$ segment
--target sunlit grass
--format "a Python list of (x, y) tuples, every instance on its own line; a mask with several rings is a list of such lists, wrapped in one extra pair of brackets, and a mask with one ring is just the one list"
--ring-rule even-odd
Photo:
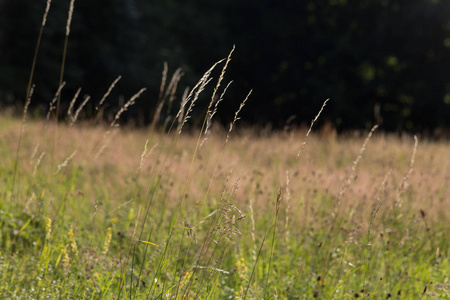
[[(124, 129), (113, 136), (102, 153), (95, 158), (108, 128), (79, 124), (73, 127), (59, 124), (55, 154), (51, 159), (55, 127), (53, 122), (29, 121), (24, 132), (14, 193), (11, 189), (15, 150), (22, 125), (21, 121), (2, 114), (0, 124), (1, 182), (0, 223), (2, 227), (0, 242), (0, 293), (3, 298), (157, 298), (237, 298), (261, 299), (349, 298), (356, 297), (379, 298), (398, 297), (406, 299), (424, 297), (447, 298), (449, 287), (449, 198), (448, 181), (449, 175), (448, 144), (419, 140), (415, 161), (411, 167), (414, 139), (408, 136), (399, 138), (375, 132), (352, 175), (353, 163), (360, 153), (366, 134), (339, 138), (311, 135), (298, 158), (307, 131), (258, 135), (252, 130), (236, 131), (221, 154), (227, 131), (216, 130), (193, 156), (198, 138), (196, 132), (164, 135), (142, 129)], [(186, 188), (186, 177), (191, 167), (191, 177)], [(338, 198), (347, 181), (346, 191)], [(182, 196), (185, 203), (178, 209)]]

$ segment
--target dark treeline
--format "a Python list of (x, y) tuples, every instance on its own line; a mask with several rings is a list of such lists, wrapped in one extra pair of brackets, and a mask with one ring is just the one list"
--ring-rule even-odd
[[(214, 62), (227, 56), (234, 44), (236, 49), (225, 79), (234, 81), (219, 110), (218, 117), (222, 122), (229, 122), (234, 112), (249, 90), (253, 88), (253, 94), (241, 116), (247, 123), (282, 128), (288, 120), (295, 125), (310, 122), (325, 99), (332, 98), (320, 122), (329, 121), (340, 130), (368, 127), (380, 121), (384, 130), (428, 132), (450, 126), (450, 2), (437, 0), (313, 0), (309, 1), (213, 0), (158, 1), (134, 0), (102, 0), (88, 1), (76, 0), (70, 35), (64, 79), (67, 83), (61, 101), (66, 107), (78, 87), (82, 87), (82, 94), (90, 94), (94, 102), (85, 108), (88, 115), (117, 75), (123, 76), (108, 101), (107, 112), (117, 112), (121, 97), (126, 100), (144, 86), (148, 89), (127, 116), (142, 124), (150, 122), (156, 107), (164, 61), (169, 64), (169, 76), (180, 66), (184, 74), (176, 95), (179, 102), (185, 86), (192, 86)], [(36, 41), (46, 4), (46, 0), (0, 0), (0, 100), (3, 106), (23, 104)], [(58, 86), (69, 0), (54, 0), (51, 5), (37, 62), (35, 80), (34, 111), (43, 115)], [(209, 102), (206, 92), (199, 101)], [(163, 109), (163, 115), (172, 113)]]

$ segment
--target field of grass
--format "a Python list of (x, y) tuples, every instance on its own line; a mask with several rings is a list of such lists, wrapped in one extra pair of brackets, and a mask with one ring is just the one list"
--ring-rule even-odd
[(23, 121), (2, 113), (0, 122), (0, 299), (349, 299), (353, 298), (374, 299), (450, 299), (450, 224), (450, 163), (448, 142), (430, 142), (409, 136), (395, 137), (376, 131), (367, 141), (368, 131), (336, 137), (332, 134), (307, 134), (306, 129), (277, 134), (233, 129), (228, 137), (226, 129), (214, 128), (206, 140), (195, 131), (178, 133), (160, 133), (154, 130), (93, 126), (87, 123), (55, 125), (54, 121)]
[[(167, 65), (164, 69), (159, 100), (151, 129), (119, 128), (118, 120), (135, 98), (127, 102), (108, 125), (93, 125), (92, 121), (76, 122), (87, 100), (74, 110), (75, 96), (67, 112), (61, 112), (59, 94), (52, 101), (47, 119), (27, 120), (27, 108), (22, 120), (2, 111), (0, 118), (0, 299), (365, 299), (450, 299), (449, 273), (450, 217), (450, 145), (448, 141), (433, 142), (408, 136), (391, 136), (378, 131), (362, 132), (336, 137), (332, 130), (311, 134), (306, 128), (277, 133), (236, 128), (240, 107), (229, 129), (210, 127), (212, 118), (227, 88), (219, 88), (234, 47), (217, 81), (202, 129), (182, 130), (198, 96), (209, 82), (214, 65), (182, 101), (180, 110), (173, 120), (174, 128), (157, 129), (158, 119), (165, 102), (172, 104), (181, 75), (180, 69), (168, 80)], [(26, 94), (31, 99), (34, 70), (42, 34), (51, 1), (47, 1)], [(70, 4), (59, 84), (62, 89), (66, 53), (74, 0)], [(67, 121), (56, 123), (55, 118), (64, 114)]]

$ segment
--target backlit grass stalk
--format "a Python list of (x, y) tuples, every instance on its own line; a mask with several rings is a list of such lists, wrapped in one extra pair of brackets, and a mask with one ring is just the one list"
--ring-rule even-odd
[(168, 70), (168, 63), (166, 62), (164, 62), (164, 65), (162, 74), (162, 78), (160, 86), (160, 91), (158, 99), (160, 101), (162, 100), (165, 88), (167, 78)]
[[(207, 111), (206, 116), (204, 119), (200, 133), (200, 137), (204, 130), (204, 135), (208, 135), (208, 131), (212, 124), (212, 117), (217, 113), (218, 104), (222, 101), (225, 94), (231, 82), (226, 86), (220, 97), (216, 99), (217, 92), (220, 86), (229, 63), (231, 61), (231, 57), (235, 49), (234, 45), (228, 56), (218, 80), (214, 89)], [(202, 146), (206, 139), (206, 138), (201, 142), (200, 146)]]
[(326, 105), (329, 100), (330, 99), (326, 99), (323, 104), (321, 108), (318, 113), (312, 121), (303, 141), (299, 150), (297, 154), (297, 159), (299, 158), (306, 144), (307, 140), (307, 139), (309, 136), (316, 121), (317, 121)]
[(113, 120), (110, 125), (110, 127), (114, 127), (116, 126), (118, 121), (123, 113), (128, 110), (129, 107), (135, 104), (136, 99), (138, 99), (141, 95), (142, 93), (146, 91), (146, 88), (142, 88), (142, 89), (131, 97), (121, 108), (116, 114)]
[(71, 123), (70, 126), (74, 126), (73, 125), (77, 120), (80, 113), (89, 100), (91, 99), (90, 96), (86, 96), (84, 100), (80, 105), (76, 111), (74, 115)]
[(121, 76), (118, 76), (113, 82), (110, 86), (107, 91), (103, 96), (96, 107), (95, 108), (96, 111), (98, 111), (101, 106), (102, 106), (104, 102), (111, 92), (112, 90), (121, 78)]
[(67, 115), (69, 118), (71, 122), (71, 124), (72, 126), (74, 122), (73, 111), (74, 105), (81, 91), (81, 87), (78, 89), (70, 103), (67, 113)]
[(72, 154), (65, 159), (62, 163), (57, 166), (57, 169), (54, 174), (56, 174), (58, 173), (63, 169), (68, 166), (69, 162), (74, 158), (77, 152), (76, 149)]
[(47, 18), (49, 11), (51, 3), (51, 0), (47, 0), (46, 6), (43, 17), (41, 25), (36, 44), (35, 51), (32, 63), (27, 89), (26, 95), (26, 99), (30, 97), (30, 94), (33, 80), (36, 63), (41, 41), (44, 28), (46, 24)]
[[(60, 73), (59, 85), (60, 87), (63, 82), (64, 72), (66, 60), (67, 51), (69, 35), (70, 35), (70, 27), (71, 25), (74, 8), (74, 4), (75, 0), (71, 0), (69, 8), (67, 21), (66, 25), (66, 29), (64, 45)], [(61, 97), (59, 93), (56, 108), (56, 122), (58, 119), (60, 107), (60, 99)]]
[(44, 150), (40, 155), (36, 162), (32, 175), (34, 178), (35, 174), (36, 176), (37, 170), (42, 160), (46, 153)]
[[(182, 106), (179, 111), (175, 118), (181, 120), (179, 123), (177, 130), (180, 135), (183, 126), (189, 118), (193, 107), (198, 97), (210, 80), (209, 78), (214, 68), (224, 60), (222, 59), (215, 63), (202, 77), (194, 87), (189, 93), (187, 97), (182, 101)], [(184, 114), (185, 107), (190, 100), (191, 103)], [(178, 118), (184, 113), (183, 117), (180, 119)]]

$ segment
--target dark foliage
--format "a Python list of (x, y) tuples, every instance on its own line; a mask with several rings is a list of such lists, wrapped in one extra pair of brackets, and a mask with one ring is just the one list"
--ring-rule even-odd
[[(178, 67), (183, 67), (184, 73), (177, 96), (179, 101), (185, 86), (193, 86), (198, 78), (216, 61), (226, 56), (235, 43), (236, 49), (226, 80), (235, 80), (219, 112), (219, 118), (224, 122), (229, 122), (235, 109), (251, 87), (254, 91), (242, 118), (249, 123), (263, 125), (270, 123), (280, 128), (289, 119), (298, 124), (309, 122), (326, 98), (332, 99), (321, 120), (330, 120), (339, 129), (364, 128), (381, 121), (386, 130), (430, 131), (450, 126), (450, 20), (450, 5), (442, 0), (359, 0), (269, 1), (207, 0), (185, 1), (98, 0), (94, 1), (76, 1), (64, 78), (67, 83), (62, 101), (66, 105), (78, 87), (98, 101), (114, 79), (120, 74), (123, 78), (111, 96), (107, 109), (111, 113), (117, 110), (122, 95), (126, 100), (143, 86), (149, 89), (127, 116), (144, 124), (149, 122), (156, 105), (164, 60), (169, 63), (169, 75)], [(0, 0), (0, 101), (5, 105), (23, 103), (34, 48), (46, 0)], [(53, 1), (41, 45), (35, 77), (36, 91), (33, 103), (44, 111), (57, 88), (69, 1)], [(374, 110), (379, 107), (380, 114), (374, 117)], [(86, 109), (92, 112), (93, 104)], [(199, 101), (209, 101), (206, 96)]]

